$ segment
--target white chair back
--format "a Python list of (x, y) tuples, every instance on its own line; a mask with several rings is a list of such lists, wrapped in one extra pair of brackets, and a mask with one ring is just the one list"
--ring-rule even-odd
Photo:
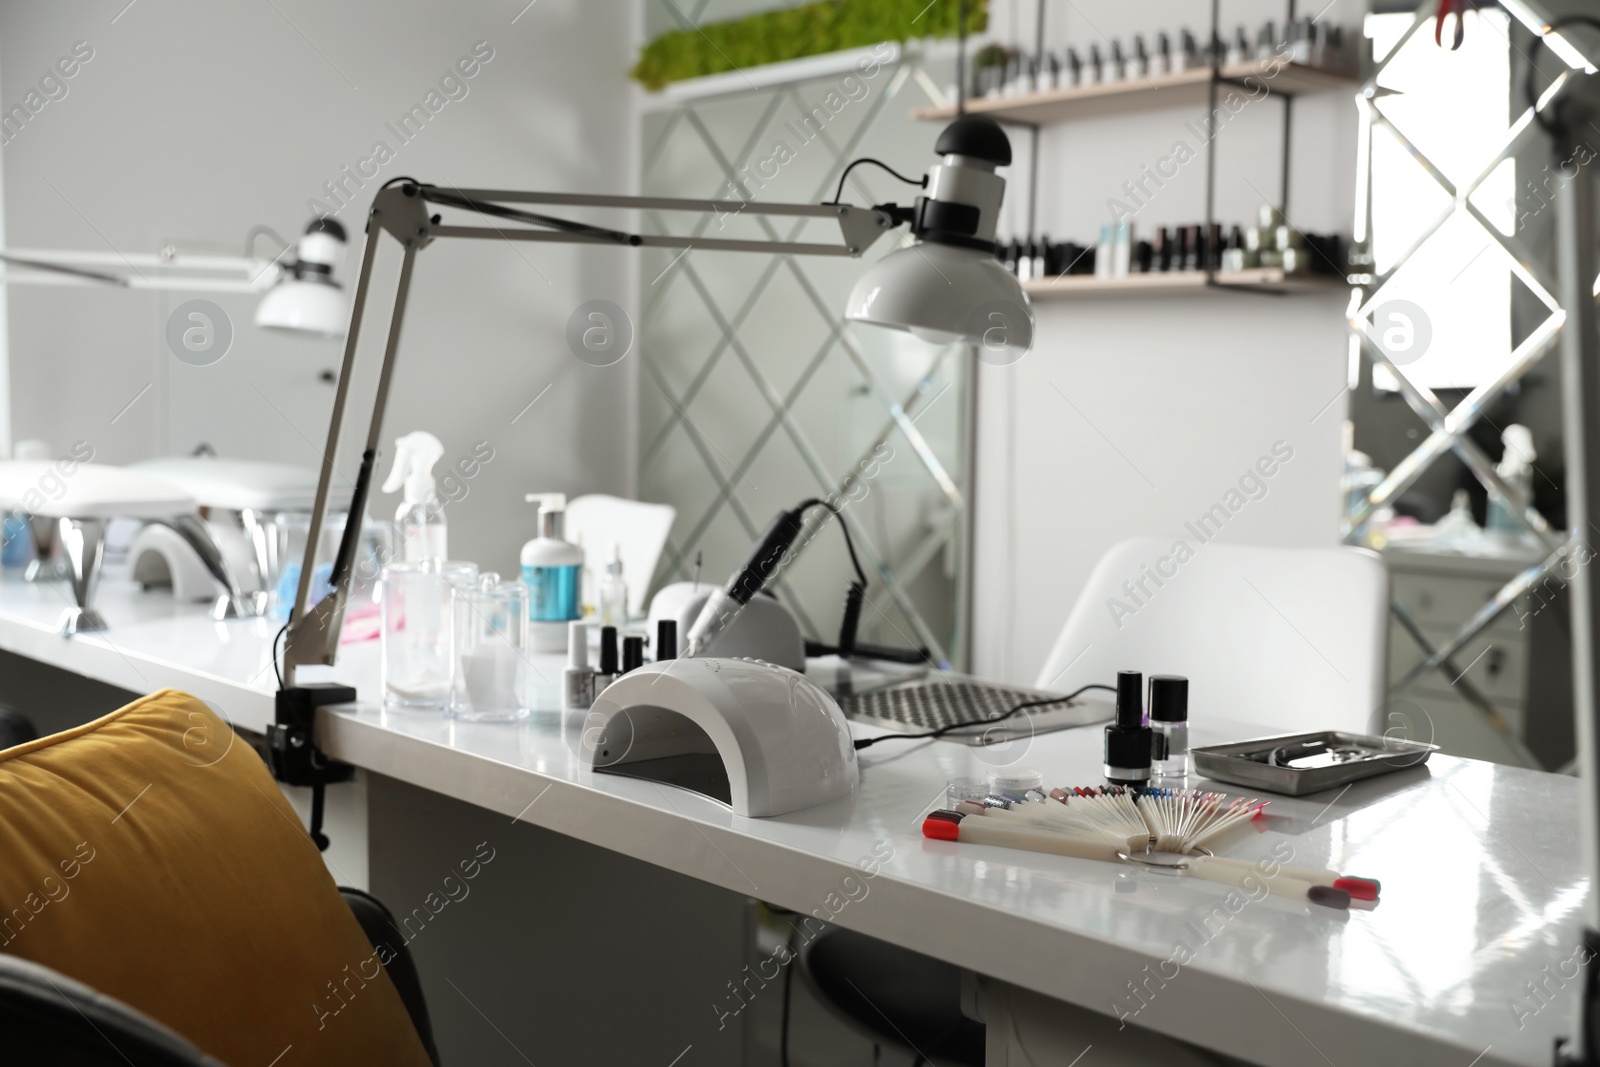
[(1382, 733), (1386, 685), (1388, 571), (1380, 557), (1367, 550), (1349, 548), (1291, 549), (1140, 538), (1115, 544), (1097, 564), (1039, 675), (1038, 687), (1067, 692), (1089, 682), (1112, 684), (1118, 670), (1184, 675), (1190, 679), (1190, 717), (1258, 723), (1284, 733), (1326, 729)]
[(668, 505), (647, 503), (601, 494), (590, 494), (570, 499), (566, 506), (565, 539), (583, 546), (588, 566), (597, 580), (604, 575), (606, 565), (612, 560), (614, 547), (619, 545), (628, 592), (628, 614), (637, 615), (644, 611), (651, 582), (676, 515), (676, 509)]

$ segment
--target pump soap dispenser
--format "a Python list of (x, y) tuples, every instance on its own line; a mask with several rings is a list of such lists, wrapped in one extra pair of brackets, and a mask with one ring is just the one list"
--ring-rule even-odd
[(529, 589), (530, 645), (535, 652), (559, 652), (567, 647), (568, 624), (581, 617), (580, 593), (581, 573), (585, 558), (582, 549), (564, 540), (565, 495), (560, 493), (535, 493), (526, 495), (526, 501), (538, 504), (538, 536), (525, 543), (521, 553), (522, 579)]
[(414, 431), (397, 439), (394, 466), (382, 489), (387, 494), (403, 489), (403, 498), (395, 514), (396, 533), (403, 561), (447, 560), (447, 529), (442, 507), (437, 499), (432, 467), (443, 456), (443, 446), (435, 436), (425, 431)]

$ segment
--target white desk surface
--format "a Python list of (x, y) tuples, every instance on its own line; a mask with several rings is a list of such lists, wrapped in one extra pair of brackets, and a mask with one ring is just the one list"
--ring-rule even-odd
[[(1577, 850), (1577, 784), (1573, 779), (1438, 755), (1428, 765), (1305, 799), (1273, 798), (1261, 832), (1229, 843), (1229, 854), (1256, 858), (1287, 842), (1295, 863), (1381, 878), (1384, 900), (1372, 911), (1338, 912), (1270, 897), (1229, 914), (1224, 886), (1100, 863), (925, 840), (919, 825), (951, 777), (984, 774), (985, 753), (948, 743), (891, 743), (862, 752), (862, 784), (855, 798), (777, 819), (746, 819), (695, 793), (591, 772), (579, 765), (559, 715), (537, 713), (527, 725), (495, 725), (386, 713), (365, 703), (322, 716), (321, 743), (336, 758), (725, 887), (832, 921), (1109, 1014), (1138, 1007), (1128, 983), (1143, 984), (1148, 1004), (1130, 1021), (1267, 1064), (1549, 1064), (1553, 1037), (1571, 1031), (1582, 907), (1587, 887)], [(25, 586), (9, 575), (0, 584), (0, 648), (136, 691), (176, 685), (211, 701), (239, 727), (258, 730), (270, 719), (274, 684), (268, 647), (277, 627), (257, 619), (214, 624), (203, 612), (108, 581), (99, 602), (113, 630), (64, 640), (53, 633), (67, 589)], [(992, 757), (1042, 769), (1051, 784), (1093, 784), (1100, 770), (1099, 730), (1088, 728), (1036, 737), (1023, 754)], [(352, 646), (334, 675), (356, 684), (365, 700), (376, 685), (376, 646)], [(1192, 726), (1196, 744), (1218, 743), (1260, 732), (1243, 726), (1201, 722)], [(1192, 962), (1161, 966), (1181, 940), (1194, 952)], [(857, 868), (876, 852), (890, 857), (872, 879)], [(538, 657), (539, 669), (557, 681), (561, 657)], [(1547, 1007), (1530, 993), (1542, 984)]]

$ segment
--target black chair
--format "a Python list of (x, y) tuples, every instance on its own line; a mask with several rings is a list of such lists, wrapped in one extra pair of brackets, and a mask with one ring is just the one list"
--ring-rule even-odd
[(32, 721), (24, 714), (9, 706), (0, 704), (0, 751), (38, 738), (39, 734)]
[[(124, 1003), (49, 968), (0, 952), (0, 1044), (5, 1062), (45, 1067), (226, 1067), (169, 1028)], [(385, 967), (434, 1066), (440, 1062), (415, 965), (390, 912), (375, 898), (359, 889), (339, 889), (373, 947), (384, 945), (393, 953)]]
[(800, 953), (801, 972), (815, 995), (835, 1016), (879, 1046), (897, 1048), (915, 1057), (914, 1067), (927, 1063), (940, 1067), (984, 1067), (985, 1026), (961, 1014), (961, 975), (958, 967), (853, 931), (834, 927), (808, 942)]

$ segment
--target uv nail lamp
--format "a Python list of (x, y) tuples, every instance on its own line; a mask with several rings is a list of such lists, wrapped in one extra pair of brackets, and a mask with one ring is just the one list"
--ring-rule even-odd
[(778, 816), (849, 796), (858, 781), (856, 754), (846, 720), (832, 696), (799, 673), (753, 659), (676, 659), (646, 664), (607, 687), (586, 714), (580, 747), (582, 759), (597, 771), (647, 779), (692, 789), (729, 804), (736, 814), (755, 817)]

